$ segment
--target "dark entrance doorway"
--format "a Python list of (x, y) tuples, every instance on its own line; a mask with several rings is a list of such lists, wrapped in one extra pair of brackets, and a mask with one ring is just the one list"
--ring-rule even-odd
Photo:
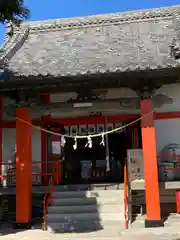
[[(59, 183), (66, 184), (83, 184), (87, 183), (91, 184), (96, 183), (122, 183), (124, 179), (124, 170), (123, 172), (125, 158), (126, 158), (127, 149), (141, 148), (140, 124), (134, 124), (123, 131), (115, 133), (108, 135), (108, 139), (109, 145), (108, 150), (110, 167), (110, 171), (107, 171), (107, 153), (106, 146), (100, 145), (101, 137), (93, 138), (92, 141), (92, 148), (86, 147), (87, 139), (81, 139), (77, 141), (77, 148), (75, 151), (73, 148), (74, 143), (74, 139), (70, 138), (67, 138), (64, 148), (61, 147), (61, 140), (60, 136), (53, 136), (49, 133), (48, 142), (48, 172), (52, 171), (51, 164), (50, 162), (53, 160), (62, 160), (62, 181)], [(56, 132), (63, 133), (62, 125), (57, 127), (53, 126), (50, 129)], [(57, 149), (54, 149), (56, 145)]]
[(69, 184), (97, 183), (123, 182), (123, 167), (126, 150), (124, 138), (125, 135), (123, 131), (122, 133), (113, 134), (109, 136), (109, 153), (110, 171), (106, 171), (106, 147), (101, 145), (100, 146), (101, 138), (99, 137), (92, 139), (92, 148), (86, 147), (87, 139), (82, 139), (78, 141), (76, 150), (73, 149), (74, 139), (68, 139), (64, 149), (65, 155), (65, 165), (64, 163), (65, 176), (64, 183)]

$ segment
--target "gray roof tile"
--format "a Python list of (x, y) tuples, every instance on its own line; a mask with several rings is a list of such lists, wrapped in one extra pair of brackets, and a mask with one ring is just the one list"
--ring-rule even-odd
[(150, 69), (173, 67), (178, 66), (178, 61), (170, 55), (170, 46), (173, 40), (178, 38), (178, 31), (173, 23), (180, 14), (180, 6), (173, 7), (139, 11), (93, 16), (81, 18), (60, 19), (37, 22), (31, 22), (23, 23), (15, 32), (13, 36), (5, 44), (0, 53), (0, 65), (8, 58), (8, 68), (14, 75), (23, 76), (45, 76), (49, 75), (57, 77), (62, 76), (70, 76), (110, 72), (119, 72)]

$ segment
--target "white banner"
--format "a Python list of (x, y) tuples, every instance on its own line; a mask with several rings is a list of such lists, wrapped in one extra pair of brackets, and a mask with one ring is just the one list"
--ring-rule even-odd
[(58, 141), (52, 141), (52, 154), (61, 154), (61, 143)]

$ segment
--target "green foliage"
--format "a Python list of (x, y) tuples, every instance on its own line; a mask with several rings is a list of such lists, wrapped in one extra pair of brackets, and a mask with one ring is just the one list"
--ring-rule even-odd
[(18, 24), (25, 19), (27, 19), (28, 18), (30, 13), (28, 8), (24, 5), (24, 0), (0, 0), (0, 22), (3, 23), (12, 21), (13, 23)]

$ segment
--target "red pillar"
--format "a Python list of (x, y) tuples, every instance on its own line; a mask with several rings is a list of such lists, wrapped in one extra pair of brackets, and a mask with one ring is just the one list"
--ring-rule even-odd
[[(3, 108), (2, 103), (3, 105), (2, 98), (0, 95), (0, 176), (2, 176), (2, 145), (3, 147), (2, 138), (2, 130), (3, 132), (2, 124), (2, 119), (3, 121), (2, 117), (3, 118), (2, 114), (3, 116), (2, 110)], [(2, 183), (2, 179), (1, 177), (0, 183)]]
[[(47, 132), (43, 131), (41, 131), (41, 166), (42, 180), (41, 178), (42, 184), (46, 184), (46, 176), (44, 175), (47, 171)], [(41, 119), (41, 128), (43, 129), (47, 129), (47, 127), (50, 117), (50, 115), (43, 115)], [(44, 103), (45, 104), (50, 104), (50, 95), (48, 94), (44, 94), (42, 95), (42, 99)]]
[(32, 218), (31, 220), (32, 210), (32, 128), (30, 124), (31, 123), (31, 119), (29, 115), (29, 111), (26, 107), (16, 108), (16, 151), (17, 149), (16, 158), (16, 228), (29, 228), (31, 224)]
[(142, 131), (142, 144), (144, 164), (144, 172), (145, 184), (146, 202), (146, 206), (147, 218), (145, 222), (145, 226), (148, 227), (152, 227), (163, 226), (163, 222), (161, 221), (160, 204), (159, 186), (158, 179), (157, 157), (156, 148), (155, 130), (154, 123), (154, 114), (151, 112), (153, 111), (152, 100), (150, 99), (146, 99), (141, 101), (140, 106), (140, 110), (142, 118), (143, 117), (141, 121)]
[(180, 191), (177, 190), (176, 193), (176, 206), (177, 212), (179, 215), (180, 211)]

